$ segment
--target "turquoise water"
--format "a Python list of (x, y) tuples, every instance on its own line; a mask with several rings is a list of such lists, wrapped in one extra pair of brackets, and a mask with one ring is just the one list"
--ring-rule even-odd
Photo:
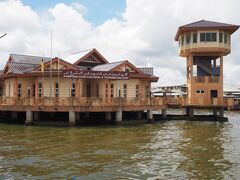
[(240, 113), (226, 113), (230, 121), (225, 123), (209, 122), (171, 121), (152, 124), (128, 126), (87, 127), (69, 128), (39, 127), (28, 127), (21, 125), (12, 125), (0, 124), (0, 179), (230, 179), (237, 179), (240, 175)]

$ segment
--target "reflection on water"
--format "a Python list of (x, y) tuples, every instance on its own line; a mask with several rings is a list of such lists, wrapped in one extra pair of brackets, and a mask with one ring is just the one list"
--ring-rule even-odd
[(239, 154), (240, 150), (240, 124), (239, 122), (240, 114), (234, 113), (228, 114), (230, 121), (226, 123), (206, 122), (172, 121), (153, 124), (133, 126), (115, 127), (111, 126), (107, 127), (67, 128), (39, 127), (30, 127), (0, 124), (0, 179), (57, 179), (62, 178), (85, 179), (167, 179), (221, 179), (236, 178), (240, 176), (240, 168), (239, 166), (240, 158)]

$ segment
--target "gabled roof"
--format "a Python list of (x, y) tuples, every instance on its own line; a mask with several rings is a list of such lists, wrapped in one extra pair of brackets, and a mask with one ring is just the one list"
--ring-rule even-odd
[(91, 70), (96, 71), (118, 71), (118, 67), (119, 68), (126, 65), (130, 67), (136, 71), (137, 73), (144, 74), (142, 71), (137, 68), (127, 60), (123, 60), (125, 61), (122, 61), (111, 63), (100, 65), (96, 66)]
[[(23, 74), (27, 72), (31, 71), (40, 65), (34, 64), (23, 63), (15, 62), (8, 62), (7, 64), (7, 68), (5, 68), (5, 70), (10, 69), (10, 72), (16, 74)], [(6, 72), (7, 71), (3, 72), (6, 73)]]
[(100, 63), (104, 64), (109, 62), (95, 49), (90, 49), (88, 50), (81, 51), (77, 53), (75, 53), (69, 56), (64, 58), (64, 59), (70, 63), (73, 63), (75, 65), (79, 65), (79, 63), (85, 60), (85, 59), (93, 54), (96, 54), (99, 58), (99, 60), (103, 62)]
[(45, 62), (46, 62), (50, 60), (52, 58), (47, 57), (33, 56), (26, 55), (14, 54), (10, 54), (9, 60), (10, 62), (23, 63), (36, 64), (40, 64), (43, 58), (44, 63)]
[(117, 67), (127, 61), (120, 61), (118, 62), (111, 63), (99, 65), (94, 67), (92, 70), (95, 71), (110, 71), (116, 67)]
[(238, 25), (229, 24), (218, 22), (204, 20), (200, 20), (200, 21), (195, 22), (181, 26), (179, 28), (175, 37), (176, 42), (177, 41), (180, 34), (185, 31), (199, 30), (226, 30), (230, 32), (231, 34), (235, 32), (239, 27)]
[[(63, 65), (64, 66), (74, 70), (78, 70), (80, 68), (64, 60), (57, 57), (56, 57), (51, 60), (48, 60), (50, 61), (44, 63), (44, 66), (45, 68), (51, 64), (55, 63), (56, 62), (58, 63), (59, 60), (59, 64)], [(41, 66), (39, 65), (38, 64), (37, 68), (34, 69), (34, 71), (39, 71), (41, 70)]]

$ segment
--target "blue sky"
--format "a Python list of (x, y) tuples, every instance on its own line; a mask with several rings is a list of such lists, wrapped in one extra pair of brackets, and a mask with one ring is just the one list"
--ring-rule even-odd
[(31, 8), (38, 11), (39, 10), (47, 9), (55, 6), (56, 4), (61, 3), (69, 4), (74, 3), (79, 3), (83, 5), (87, 8), (87, 12), (84, 16), (87, 20), (96, 25), (98, 25), (102, 23), (106, 20), (112, 17), (117, 17), (119, 12), (120, 13), (124, 12), (126, 6), (125, 1), (126, 0), (22, 0), (23, 4), (26, 5), (31, 6)]

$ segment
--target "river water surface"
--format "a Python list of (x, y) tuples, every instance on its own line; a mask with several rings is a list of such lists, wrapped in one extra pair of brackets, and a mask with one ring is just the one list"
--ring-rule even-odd
[(229, 121), (224, 123), (208, 122), (171, 121), (152, 124), (129, 126), (120, 126), (72, 128), (36, 127), (28, 127), (21, 125), (12, 125), (0, 124), (0, 179), (230, 179), (237, 179), (240, 175), (240, 113), (228, 113)]

